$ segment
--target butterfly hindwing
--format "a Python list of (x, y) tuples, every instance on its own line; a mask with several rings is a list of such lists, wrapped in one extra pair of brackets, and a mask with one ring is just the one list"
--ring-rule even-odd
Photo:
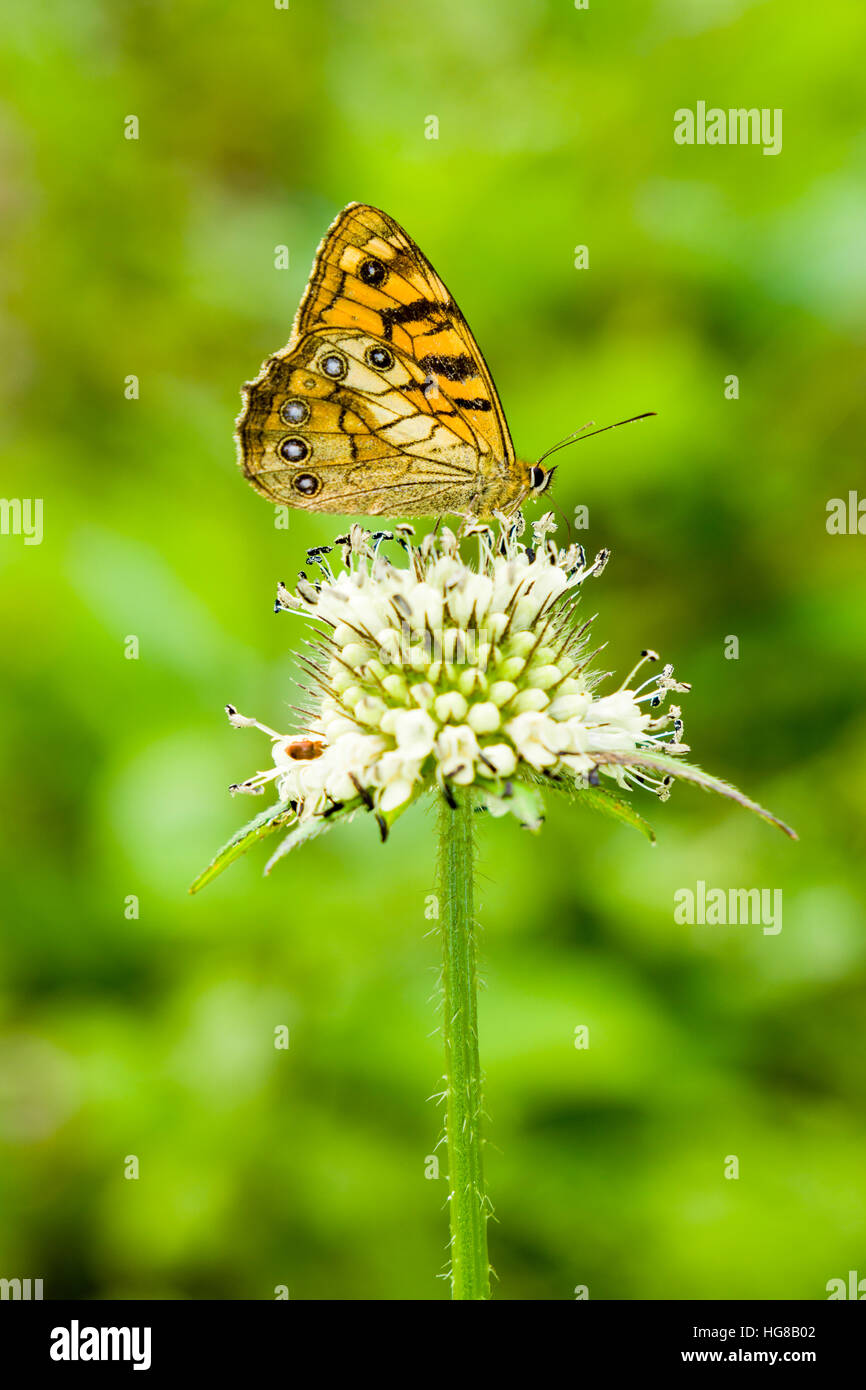
[(238, 428), (245, 474), (271, 501), (324, 512), (413, 515), (451, 509), (451, 501), (469, 509), (477, 488), (477, 454), (466, 421), (454, 408), (440, 415), (432, 410), (418, 364), (365, 333), (329, 330), (306, 334), (294, 349), (274, 356), (248, 391), (247, 408)]

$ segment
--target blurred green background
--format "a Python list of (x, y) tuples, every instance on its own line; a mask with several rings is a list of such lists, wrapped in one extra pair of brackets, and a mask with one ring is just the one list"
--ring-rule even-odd
[[(225, 788), (268, 762), (267, 740), (226, 727), (226, 700), (278, 727), (293, 696), (295, 625), (271, 614), (274, 587), (340, 524), (294, 513), (287, 533), (236, 470), (232, 433), (241, 386), (286, 339), (318, 239), (341, 206), (355, 198), (385, 207), (418, 240), (462, 305), (493, 370), (520, 454), (531, 459), (575, 427), (655, 408), (658, 418), (563, 453), (554, 494), (564, 512), (589, 507), (588, 547), (611, 545), (614, 559), (590, 600), (617, 671), (652, 644), (695, 686), (684, 707), (692, 758), (756, 796), (800, 829), (797, 845), (735, 808), (680, 785), (666, 807), (640, 797), (660, 844), (557, 803), (540, 838), (500, 821), (481, 827), (485, 1061), (497, 1298), (643, 1298), (824, 1298), (827, 1280), (866, 1268), (866, 1049), (864, 537), (826, 533), (826, 501), (864, 486), (864, 13), (861, 1), (637, 0), (579, 11), (567, 0), (328, 3), (23, 3), (6, 11), (2, 59), (4, 496), (44, 497), (44, 543), (1, 536), (5, 802), (0, 1070), (0, 1276), (44, 1277), (46, 1297), (267, 1298), (447, 1298), (445, 1180), (424, 1178), (440, 1125), (431, 1097), (442, 1071), (434, 1015), (437, 945), (423, 911), (432, 883), (432, 820), (416, 808), (383, 848), (366, 820), (328, 836), (263, 880), (261, 849), (194, 899), (187, 883), (259, 802), (231, 801)], [(784, 109), (783, 152), (674, 145), (673, 111), (696, 103)], [(783, 889), (783, 931), (676, 925), (672, 894), (696, 884)], [(127, 374), (140, 377), (140, 400), (123, 398)], [(590, 1050), (573, 1047), (578, 1024), (590, 1026)], [(279, 1024), (291, 1028), (288, 1052), (272, 1045)], [(726, 1155), (739, 1157), (740, 1179), (724, 1179)], [(139, 117), (140, 139), (124, 139), (126, 116)], [(575, 246), (589, 247), (589, 269), (574, 269)], [(278, 245), (290, 247), (290, 269), (274, 269)], [(140, 1179), (124, 1179), (126, 1156), (138, 1156)]]

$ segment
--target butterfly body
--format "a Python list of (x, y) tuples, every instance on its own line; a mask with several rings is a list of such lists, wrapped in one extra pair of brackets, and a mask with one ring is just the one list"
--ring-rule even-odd
[(247, 479), (271, 502), (315, 511), (381, 516), (458, 514), (484, 516), (515, 510), (526, 497), (547, 487), (552, 471), (517, 460), (494, 382), (462, 314), (433, 268), (404, 231), (384, 213), (365, 205), (351, 204), (338, 216), (322, 243), (287, 346), (266, 361), (257, 379), (244, 388), (244, 406), (237, 428), (241, 466)]

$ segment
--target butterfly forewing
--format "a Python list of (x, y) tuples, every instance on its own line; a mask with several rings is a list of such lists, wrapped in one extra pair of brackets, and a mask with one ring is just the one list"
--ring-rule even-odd
[(244, 474), (271, 500), (314, 510), (377, 515), (485, 511), (518, 499), (526, 489), (493, 381), (465, 320), (439, 277), (406, 233), (387, 215), (365, 205), (351, 205), (341, 213), (322, 242), (287, 348), (267, 361), (258, 379), (247, 388), (245, 407), (237, 426)]
[(332, 224), (317, 253), (316, 266), (296, 319), (294, 333), (299, 336), (323, 324), (360, 327), (416, 359), (433, 389), (438, 381), (450, 384), (450, 398), (472, 409), (478, 419), (474, 422), (480, 441), (501, 461), (514, 459), (511, 438), (492, 378), (465, 319), (440, 277), (405, 231), (385, 213), (366, 205), (349, 204)]

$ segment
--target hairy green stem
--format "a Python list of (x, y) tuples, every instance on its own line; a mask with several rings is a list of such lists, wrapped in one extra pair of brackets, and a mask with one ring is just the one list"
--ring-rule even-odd
[(443, 950), (443, 1031), (445, 1050), (446, 1105), (446, 1133), (449, 1170), (452, 1298), (465, 1301), (490, 1298), (487, 1226), (489, 1207), (483, 1177), (481, 1119), (482, 1115), (482, 1086), (477, 1027), (477, 975), (474, 906), (474, 874), (473, 803), (471, 791), (455, 790), (457, 805), (453, 809), (443, 799), (439, 813), (439, 881), (440, 915)]

